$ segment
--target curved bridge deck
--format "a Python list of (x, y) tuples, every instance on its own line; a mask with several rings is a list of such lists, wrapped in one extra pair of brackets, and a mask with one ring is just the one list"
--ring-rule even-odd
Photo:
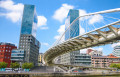
[[(120, 28), (116, 28), (112, 25), (119, 25), (120, 27), (120, 21), (115, 21), (117, 22), (112, 23), (100, 28), (90, 32), (84, 34), (68, 40), (60, 44), (53, 47), (46, 51), (43, 57), (44, 61), (47, 65), (53, 65), (54, 63), (54, 61), (53, 61), (56, 57), (65, 53), (78, 50), (90, 47), (98, 46), (107, 44), (111, 43), (116, 42), (119, 40), (120, 40)], [(106, 29), (105, 28), (109, 29), (106, 31), (102, 31), (102, 29)]]

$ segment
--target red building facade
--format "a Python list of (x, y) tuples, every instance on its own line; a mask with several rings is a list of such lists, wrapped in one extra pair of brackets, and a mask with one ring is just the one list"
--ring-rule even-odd
[(9, 67), (11, 62), (11, 53), (12, 49), (16, 49), (17, 48), (14, 44), (8, 43), (0, 43), (0, 62), (4, 62), (8, 63), (8, 66), (6, 67)]

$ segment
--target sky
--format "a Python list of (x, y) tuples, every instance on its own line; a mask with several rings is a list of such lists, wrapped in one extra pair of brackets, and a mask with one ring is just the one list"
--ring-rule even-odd
[[(21, 21), (23, 10), (24, 3), (25, 4), (29, 4), (34, 5), (36, 6), (36, 10), (38, 17), (37, 31), (36, 38), (40, 41), (41, 45), (40, 51), (39, 52), (43, 53), (49, 48), (53, 45), (53, 44), (60, 36), (64, 31), (65, 27), (65, 20), (69, 11), (69, 9), (77, 9), (81, 10), (82, 14), (89, 13), (91, 13), (106, 10), (118, 8), (120, 7), (120, 0), (0, 0), (0, 42), (7, 42), (15, 44), (17, 46), (19, 45), (19, 41), (21, 25)], [(117, 45), (118, 44), (110, 44), (104, 46), (94, 47), (94, 49), (101, 50), (102, 50), (104, 55), (108, 55), (108, 54), (112, 53), (113, 49), (113, 47)], [(85, 52), (85, 50), (82, 51)]]

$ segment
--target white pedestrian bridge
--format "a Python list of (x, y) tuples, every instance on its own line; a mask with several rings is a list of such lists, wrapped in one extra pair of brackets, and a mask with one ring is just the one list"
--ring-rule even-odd
[[(59, 42), (63, 39), (61, 38), (64, 37), (66, 30), (61, 36), (59, 40), (57, 40), (57, 43), (46, 51), (43, 56), (43, 60), (46, 65), (55, 65), (55, 58), (61, 55), (69, 52), (83, 49), (91, 47), (100, 46), (102, 45), (114, 43), (119, 41), (120, 39), (120, 21), (119, 19), (120, 17), (116, 16), (117, 17), (111, 17), (114, 16), (114, 15), (112, 15), (109, 17), (107, 17), (113, 19), (111, 20), (115, 19), (117, 19), (112, 22), (110, 19), (110, 23), (108, 23), (104, 25), (102, 24), (101, 26), (101, 24), (103, 21), (101, 23), (97, 24), (98, 25), (100, 24), (99, 28), (94, 28), (94, 30), (89, 30), (89, 32), (84, 32), (86, 33), (80, 34), (80, 35), (65, 41), (61, 42)], [(116, 8), (118, 9), (114, 9), (108, 10), (92, 13), (87, 14), (82, 16), (80, 16), (73, 21), (70, 25), (71, 27), (76, 21), (80, 20), (79, 21), (83, 20), (82, 18), (88, 17), (86, 19), (91, 16), (96, 15), (102, 15), (112, 13), (116, 13), (116, 11), (119, 15), (120, 9), (120, 8)], [(85, 23), (84, 26), (86, 23), (88, 24), (87, 22), (83, 22)], [(89, 28), (88, 26), (85, 28)], [(92, 25), (95, 26), (96, 26), (96, 25)]]

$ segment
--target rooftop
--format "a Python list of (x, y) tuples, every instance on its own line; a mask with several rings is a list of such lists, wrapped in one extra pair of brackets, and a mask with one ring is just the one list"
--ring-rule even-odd
[(0, 45), (8, 45), (15, 46), (15, 44), (8, 43), (2, 42), (0, 42)]
[(109, 58), (120, 58), (113, 55), (113, 54), (109, 54), (108, 57)]

